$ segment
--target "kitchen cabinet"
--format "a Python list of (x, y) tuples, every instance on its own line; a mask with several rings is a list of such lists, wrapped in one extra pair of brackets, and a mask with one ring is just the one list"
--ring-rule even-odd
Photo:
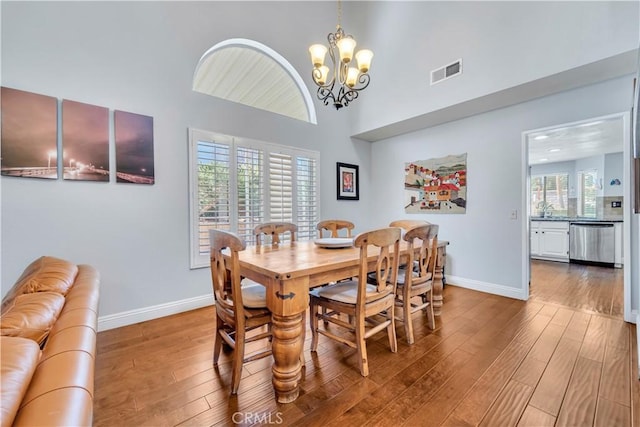
[(532, 258), (542, 259), (565, 262), (569, 262), (569, 221), (531, 221), (531, 231), (530, 236), (531, 240), (530, 251)]
[(621, 269), (624, 263), (623, 252), (623, 222), (618, 222), (614, 224), (615, 233), (614, 252), (614, 266)]

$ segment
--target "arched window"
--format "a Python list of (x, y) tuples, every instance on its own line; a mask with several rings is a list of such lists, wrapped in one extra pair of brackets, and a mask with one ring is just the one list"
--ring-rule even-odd
[(253, 40), (243, 39), (229, 39), (217, 44), (209, 49), (201, 58), (195, 70), (193, 81), (193, 90), (220, 98), (276, 113), (315, 124), (317, 123), (315, 109), (309, 92), (300, 75), (286, 59), (270, 48)]

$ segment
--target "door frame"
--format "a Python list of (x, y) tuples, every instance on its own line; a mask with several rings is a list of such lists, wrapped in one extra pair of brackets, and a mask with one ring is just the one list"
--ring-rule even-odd
[[(631, 201), (632, 176), (631, 171), (632, 148), (631, 139), (631, 119), (630, 112), (622, 112), (613, 114), (589, 118), (573, 122), (559, 124), (547, 127), (522, 131), (522, 166), (523, 174), (522, 178), (523, 194), (521, 205), (522, 219), (521, 231), (523, 246), (522, 273), (523, 271), (522, 286), (525, 299), (529, 300), (530, 290), (531, 269), (530, 262), (530, 219), (531, 211), (529, 190), (530, 186), (530, 169), (528, 163), (529, 134), (536, 132), (547, 131), (563, 127), (569, 127), (600, 120), (606, 120), (614, 118), (622, 118), (623, 124), (622, 136), (623, 140), (623, 178), (624, 186), (623, 195), (625, 202), (623, 202), (623, 236), (631, 236), (631, 214), (632, 210)], [(624, 238), (623, 251), (624, 262), (623, 267), (623, 284), (624, 288), (623, 295), (623, 317), (626, 322), (635, 323), (640, 317), (638, 310), (632, 310), (631, 291), (631, 238)]]

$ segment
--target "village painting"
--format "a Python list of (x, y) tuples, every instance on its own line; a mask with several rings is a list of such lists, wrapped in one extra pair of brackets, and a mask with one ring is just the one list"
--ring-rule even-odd
[(405, 213), (431, 213), (462, 214), (466, 212), (466, 172), (467, 168), (466, 161), (467, 153), (459, 155), (450, 155), (446, 157), (405, 163), (405, 178), (404, 182), (405, 194)]

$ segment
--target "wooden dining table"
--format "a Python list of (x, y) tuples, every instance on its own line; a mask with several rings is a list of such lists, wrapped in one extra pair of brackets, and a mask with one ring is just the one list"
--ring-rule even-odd
[[(309, 305), (309, 289), (328, 283), (357, 276), (359, 267), (359, 249), (352, 246), (341, 248), (325, 248), (317, 246), (313, 241), (296, 241), (282, 243), (278, 245), (249, 246), (243, 251), (239, 252), (240, 274), (266, 286), (267, 305), (272, 314), (272, 350), (273, 354), (272, 381), (277, 401), (281, 403), (291, 403), (299, 396), (299, 385), (301, 378), (301, 367), (300, 358), (303, 346), (304, 314)], [(434, 275), (433, 298), (434, 314), (439, 315), (442, 304), (443, 272), (447, 241), (439, 241)], [(370, 262), (370, 271), (374, 270), (378, 252), (375, 247), (370, 247), (368, 255)], [(401, 240), (400, 257), (407, 257), (407, 243)]]

